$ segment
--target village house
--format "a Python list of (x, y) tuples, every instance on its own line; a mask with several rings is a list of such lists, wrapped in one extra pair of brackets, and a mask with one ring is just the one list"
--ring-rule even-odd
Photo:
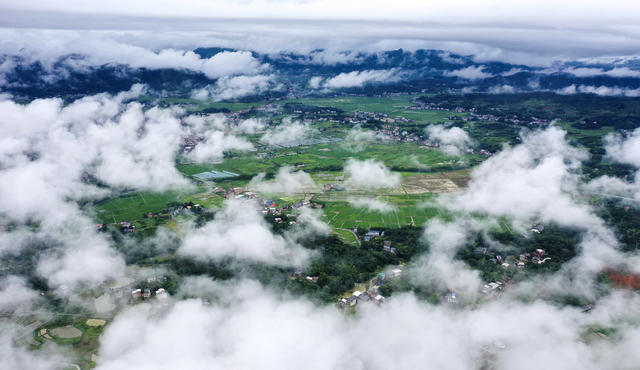
[(391, 241), (384, 241), (383, 244), (383, 251), (390, 253), (395, 254), (397, 253), (397, 249), (393, 247), (391, 247)]

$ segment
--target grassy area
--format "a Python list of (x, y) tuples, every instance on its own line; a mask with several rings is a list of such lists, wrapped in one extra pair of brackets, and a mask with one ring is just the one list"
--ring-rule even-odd
[(213, 170), (216, 170), (217, 168), (216, 164), (204, 163), (191, 163), (187, 164), (178, 164), (176, 167), (180, 172), (188, 176), (191, 176), (196, 174)]
[(402, 95), (404, 96), (384, 97), (353, 97), (317, 98), (304, 98), (292, 100), (287, 100), (280, 102), (283, 104), (288, 102), (295, 103), (300, 103), (309, 105), (331, 107), (339, 109), (349, 113), (360, 111), (372, 111), (389, 114), (394, 114), (403, 110), (401, 107), (414, 105), (410, 102), (416, 96), (412, 95)]
[(355, 227), (361, 227), (366, 229), (379, 227), (390, 228), (397, 228), (412, 225), (420, 226), (426, 222), (427, 220), (439, 215), (443, 211), (434, 207), (424, 207), (423, 204), (428, 201), (433, 199), (435, 195), (431, 194), (423, 194), (419, 195), (390, 195), (379, 198), (394, 207), (393, 211), (385, 213), (355, 207), (349, 203), (341, 201), (331, 202), (325, 202), (324, 214), (323, 220), (335, 228), (340, 229), (351, 229)]
[(159, 212), (166, 208), (168, 203), (177, 201), (184, 195), (176, 191), (168, 191), (163, 193), (145, 192), (135, 192), (120, 196), (116, 198), (112, 198), (96, 204), (97, 217), (101, 223), (110, 223), (119, 222), (125, 220), (132, 222), (136, 220), (144, 219), (149, 212)]
[(345, 229), (337, 229), (337, 228), (332, 231), (339, 237), (342, 242), (353, 245), (358, 247), (359, 243), (356, 237), (352, 231)]
[(341, 171), (347, 159), (352, 158), (361, 160), (372, 159), (384, 162), (387, 166), (399, 171), (442, 171), (471, 166), (480, 162), (482, 157), (475, 155), (465, 155), (461, 157), (450, 156), (439, 151), (425, 148), (415, 143), (374, 143), (364, 144), (361, 151), (355, 152), (351, 151), (342, 143), (334, 144), (321, 144), (274, 150), (262, 153), (260, 158), (256, 153), (248, 153), (231, 158), (220, 164), (214, 165), (179, 165), (179, 170), (186, 174), (198, 173), (210, 169), (226, 170), (248, 176), (253, 176), (261, 172), (274, 173), (282, 166), (297, 166), (307, 172), (328, 171)]
[(221, 207), (225, 199), (221, 194), (217, 193), (206, 192), (202, 192), (187, 196), (179, 200), (183, 202), (192, 202), (196, 204), (199, 204), (204, 207), (209, 208), (214, 208)]

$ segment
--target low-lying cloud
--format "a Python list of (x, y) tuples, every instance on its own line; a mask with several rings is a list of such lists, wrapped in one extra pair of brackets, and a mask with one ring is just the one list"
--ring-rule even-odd
[(193, 99), (204, 100), (221, 101), (234, 99), (248, 96), (259, 95), (268, 91), (276, 91), (281, 90), (282, 86), (277, 84), (275, 75), (266, 75), (260, 74), (256, 75), (224, 76), (219, 78), (213, 85), (209, 85), (205, 87), (194, 90), (191, 95)]
[(600, 96), (613, 96), (636, 97), (640, 97), (640, 88), (638, 89), (623, 88), (614, 86), (612, 87), (608, 86), (604, 86), (576, 85), (574, 84), (558, 90), (555, 92), (562, 95), (571, 95), (580, 93), (589, 94), (594, 94)]
[(290, 119), (284, 119), (282, 123), (272, 128), (267, 129), (264, 135), (261, 137), (260, 142), (269, 145), (291, 145), (299, 142), (309, 137), (314, 131), (307, 123), (302, 123), (298, 121), (293, 121)]
[(349, 151), (354, 153), (361, 152), (365, 147), (367, 143), (375, 142), (380, 141), (385, 141), (389, 140), (389, 137), (383, 134), (375, 132), (371, 130), (364, 130), (360, 125), (356, 125), (349, 131), (344, 139), (340, 144), (344, 148)]
[(348, 159), (344, 168), (345, 179), (344, 183), (348, 188), (372, 190), (376, 189), (397, 187), (400, 183), (401, 177), (399, 174), (391, 172), (383, 163), (373, 159), (369, 159), (362, 161), (355, 159)]
[(384, 83), (397, 81), (400, 77), (398, 75), (399, 71), (396, 69), (390, 69), (388, 70), (370, 70), (346, 72), (337, 75), (321, 82), (315, 77), (311, 79), (309, 83), (312, 88), (322, 87), (332, 89), (361, 87), (367, 84)]
[[(224, 284), (200, 279), (183, 287), (213, 303), (207, 306), (199, 298), (181, 301), (160, 316), (147, 303), (126, 310), (108, 327), (101, 342), (99, 369), (104, 370), (131, 367), (146, 369), (201, 368), (203, 363), (215, 368), (255, 368), (275, 369), (304, 367), (311, 363), (318, 368), (414, 369), (421, 366), (451, 369), (474, 369), (489, 363), (499, 369), (557, 368), (559, 363), (568, 368), (594, 369), (609, 368), (633, 369), (640, 361), (633, 344), (640, 336), (640, 331), (635, 324), (620, 329), (619, 341), (611, 342), (605, 339), (590, 341), (581, 339), (594, 323), (629, 322), (637, 313), (637, 297), (625, 297), (616, 293), (590, 314), (584, 314), (580, 308), (562, 308), (539, 301), (527, 303), (497, 301), (479, 305), (473, 310), (454, 310), (445, 305), (425, 304), (409, 294), (399, 295), (382, 306), (363, 306), (355, 317), (345, 316), (333, 308), (315, 305), (306, 300), (280, 296), (251, 281)], [(533, 348), (542, 355), (532, 365), (523, 361)], [(295, 347), (297, 351), (285, 351), (281, 349)]]
[(189, 231), (178, 251), (178, 254), (211, 260), (220, 260), (226, 258), (284, 266), (300, 266), (305, 264), (310, 254), (307, 250), (279, 235), (273, 234), (254, 202), (228, 201), (222, 212), (217, 213), (214, 220), (199, 229)]
[(444, 74), (445, 76), (456, 77), (469, 80), (475, 80), (489, 78), (493, 76), (491, 73), (484, 72), (485, 68), (484, 66), (470, 66), (468, 67), (451, 71), (445, 71)]
[(470, 146), (473, 142), (467, 132), (458, 127), (447, 128), (442, 125), (430, 125), (425, 128), (425, 132), (429, 139), (439, 144), (442, 151), (448, 154), (457, 155), (463, 154)]
[(252, 179), (247, 187), (253, 191), (270, 194), (282, 194), (291, 195), (317, 191), (318, 187), (313, 180), (310, 175), (303, 171), (295, 171), (290, 167), (285, 166), (280, 168), (273, 180), (265, 180), (266, 175), (265, 173), (261, 173)]

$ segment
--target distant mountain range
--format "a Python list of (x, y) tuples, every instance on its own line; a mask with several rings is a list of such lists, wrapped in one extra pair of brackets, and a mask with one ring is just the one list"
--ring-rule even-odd
[[(316, 50), (304, 55), (292, 53), (266, 54), (250, 53), (264, 67), (259, 73), (268, 77), (272, 84), (261, 89), (247, 89), (246, 94), (222, 95), (219, 99), (229, 96), (247, 100), (292, 95), (348, 93), (371, 94), (402, 92), (473, 92), (506, 93), (537, 91), (550, 91), (564, 94), (585, 93), (613, 96), (640, 96), (640, 60), (636, 58), (603, 58), (591, 60), (559, 62), (547, 68), (496, 62), (480, 62), (469, 56), (458, 55), (438, 50), (419, 50), (412, 52), (401, 49), (375, 53), (352, 52), (330, 53), (323, 50)], [(200, 71), (191, 69), (161, 68), (151, 66), (134, 68), (129, 65), (113, 63), (94, 65), (84, 63), (86, 56), (71, 54), (49, 63), (27, 59), (22, 56), (6, 55), (0, 57), (0, 91), (27, 99), (56, 96), (70, 97), (105, 92), (115, 92), (129, 89), (134, 83), (142, 83), (158, 93), (170, 96), (191, 96), (194, 90), (214, 86), (221, 77), (212, 78)], [(237, 50), (218, 48), (199, 48), (192, 51), (204, 61), (221, 53), (233, 53)], [(228, 88), (232, 89), (237, 86), (231, 83)]]

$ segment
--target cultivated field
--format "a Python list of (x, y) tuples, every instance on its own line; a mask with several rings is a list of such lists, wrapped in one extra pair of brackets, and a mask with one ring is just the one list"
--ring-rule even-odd
[(165, 193), (143, 192), (133, 192), (116, 198), (112, 198), (96, 204), (97, 216), (102, 223), (110, 223), (119, 222), (125, 220), (132, 222), (146, 217), (145, 215), (150, 212), (157, 212), (162, 211), (166, 207), (168, 203), (176, 201), (180, 199), (182, 194), (178, 192), (170, 191)]
[(434, 196), (430, 194), (423, 194), (419, 196), (411, 195), (395, 195), (385, 196), (377, 198), (389, 204), (393, 209), (389, 212), (384, 212), (372, 211), (365, 208), (356, 207), (345, 201), (331, 201), (325, 203), (323, 220), (335, 228), (346, 229), (350, 229), (354, 227), (373, 228), (379, 227), (392, 228), (396, 228), (410, 225), (419, 226), (426, 222), (429, 219), (441, 214), (442, 211), (436, 207), (427, 205), (429, 201), (433, 200)]

